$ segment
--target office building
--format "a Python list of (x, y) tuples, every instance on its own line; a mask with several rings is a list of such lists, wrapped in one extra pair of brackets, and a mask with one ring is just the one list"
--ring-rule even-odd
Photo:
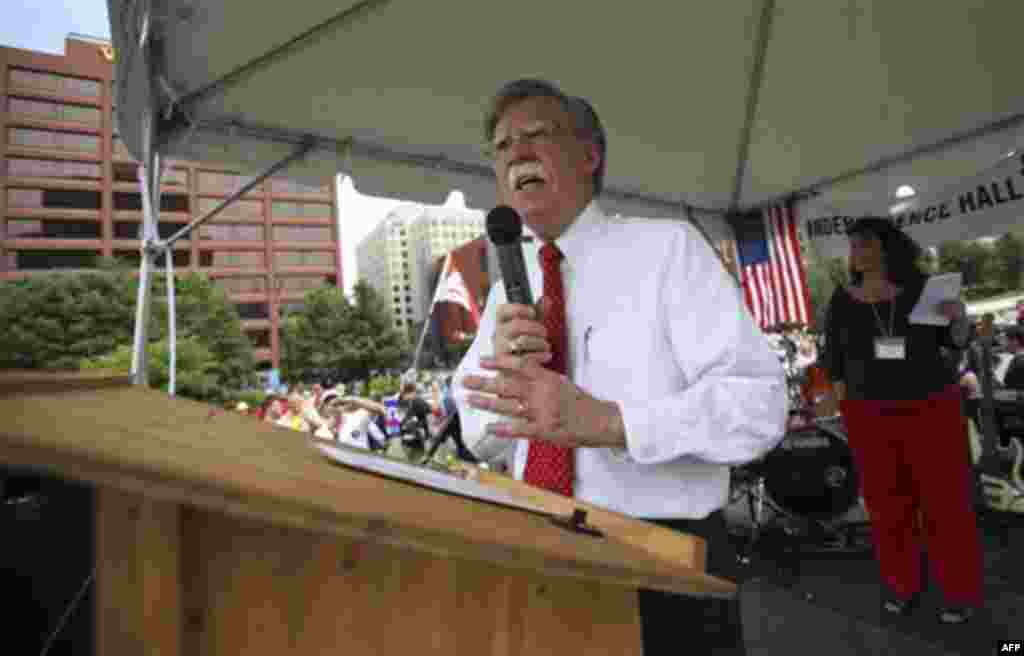
[(484, 217), (482, 212), (444, 206), (428, 206), (405, 204), (393, 209), (356, 248), (359, 277), (365, 280), (387, 301), (395, 327), (402, 329), (414, 340), (419, 337), (416, 331), (427, 316), (435, 289), (437, 260), (458, 247), (479, 237), (484, 233)]
[[(67, 37), (63, 56), (0, 46), (0, 281), (53, 271), (89, 268), (99, 256), (120, 258), (138, 265), (142, 216), (137, 166), (119, 139), (113, 119), (113, 55), (108, 42), (74, 35)], [(279, 325), (282, 312), (301, 303), (305, 292), (322, 284), (343, 285), (335, 180), (318, 189), (274, 178), (262, 184), (175, 246), (173, 261), (177, 271), (205, 273), (230, 295), (263, 368), (278, 368), (280, 359)], [(213, 208), (248, 179), (226, 168), (170, 160), (164, 175), (159, 226), (160, 237), (166, 237)]]

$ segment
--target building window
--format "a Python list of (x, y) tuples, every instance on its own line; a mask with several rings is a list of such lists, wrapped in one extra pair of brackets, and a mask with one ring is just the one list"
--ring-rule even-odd
[(21, 250), (9, 254), (8, 266), (14, 270), (78, 269), (94, 268), (100, 255), (99, 251), (85, 250), (62, 251), (50, 250)]
[(281, 218), (292, 217), (315, 218), (331, 218), (331, 205), (320, 203), (311, 203), (280, 201), (274, 201), (272, 204), (272, 213), (274, 217)]
[(95, 107), (11, 97), (8, 102), (8, 111), (12, 114), (16, 114), (49, 121), (74, 122), (96, 127), (102, 126), (102, 117), (101, 110)]
[(265, 293), (267, 289), (266, 279), (262, 276), (244, 276), (240, 277), (227, 277), (215, 279), (214, 283), (219, 287), (223, 289), (230, 294), (240, 294)]
[(240, 319), (246, 320), (265, 319), (269, 319), (269, 311), (267, 303), (238, 303), (236, 306)]
[[(116, 163), (112, 165), (113, 181), (119, 183), (127, 183), (138, 184), (139, 178), (139, 165), (133, 162), (131, 163)], [(176, 187), (188, 187), (188, 174), (187, 170), (172, 168), (164, 171), (162, 177), (162, 183), (165, 186)]]
[[(141, 193), (135, 192), (113, 192), (113, 209), (116, 211), (142, 211), (142, 198)], [(187, 213), (189, 210), (189, 196), (181, 194), (161, 194), (160, 203), (162, 212), (183, 212)]]
[(94, 98), (99, 98), (103, 90), (100, 81), (16, 68), (11, 68), (9, 74), (9, 87), (42, 91), (59, 95), (69, 95)]
[(101, 206), (101, 193), (96, 191), (55, 189), (51, 190), (14, 188), (7, 191), (7, 207), (99, 210)]
[(273, 240), (278, 241), (305, 242), (328, 242), (332, 241), (331, 228), (318, 226), (273, 226)]
[(264, 238), (264, 227), (256, 225), (232, 224), (218, 224), (214, 223), (200, 226), (199, 231), (199, 238), (202, 240), (225, 241), (262, 241)]
[(96, 136), (69, 132), (22, 128), (10, 128), (8, 132), (8, 142), (10, 146), (29, 148), (93, 153), (100, 154), (100, 138)]
[[(216, 220), (222, 219), (263, 219), (263, 205), (262, 201), (254, 200), (246, 200), (240, 199), (232, 202), (216, 215)], [(222, 200), (211, 198), (200, 198), (198, 201), (198, 213), (197, 218), (208, 213), (221, 204)]]
[(277, 251), (275, 254), (275, 266), (280, 267), (306, 266), (327, 267), (333, 267), (335, 263), (335, 253), (308, 251)]
[(11, 157), (6, 160), (6, 174), (11, 177), (59, 178), (98, 181), (102, 178), (102, 170), (101, 165), (96, 163)]
[(319, 287), (324, 284), (324, 278), (319, 276), (310, 277), (308, 276), (288, 276), (279, 279), (280, 290), (288, 292), (302, 292)]
[(200, 266), (214, 268), (228, 267), (233, 268), (263, 268), (265, 265), (263, 252), (229, 251), (210, 251), (204, 250), (200, 252)]
[[(254, 178), (250, 176), (243, 176), (238, 174), (206, 171), (199, 171), (198, 175), (199, 191), (205, 193), (213, 193), (227, 195), (235, 193)], [(262, 185), (258, 185), (247, 193), (260, 193)]]
[(6, 233), (7, 238), (15, 239), (20, 238), (48, 238), (71, 239), (97, 239), (101, 237), (100, 223), (96, 221), (29, 220), (15, 219), (8, 219)]
[(275, 178), (271, 180), (271, 193), (276, 194), (315, 194), (320, 195), (329, 193), (329, 187), (325, 186), (321, 187), (303, 184), (287, 179)]
[(248, 339), (249, 339), (253, 347), (259, 349), (271, 348), (271, 338), (270, 331), (266, 330), (260, 330), (245, 333)]
[[(142, 236), (142, 223), (139, 221), (114, 221), (113, 239), (140, 239)], [(162, 240), (170, 237), (183, 227), (183, 224), (168, 222), (159, 222), (157, 227), (158, 229), (158, 235)], [(186, 242), (190, 240), (187, 235), (181, 239)]]

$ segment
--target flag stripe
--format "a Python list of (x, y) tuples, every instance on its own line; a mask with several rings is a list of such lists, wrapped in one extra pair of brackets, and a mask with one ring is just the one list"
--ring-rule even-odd
[(758, 219), (763, 223), (768, 259), (741, 266), (740, 277), (746, 303), (759, 326), (766, 329), (781, 323), (809, 324), (811, 315), (810, 306), (810, 296), (802, 261), (797, 228), (797, 218), (793, 206), (775, 206), (764, 211)]
[(776, 265), (776, 269), (780, 271), (780, 316), (798, 316), (795, 302), (794, 283), (792, 272), (793, 262), (790, 256), (787, 241), (785, 237), (785, 218), (783, 214), (783, 208), (777, 207), (769, 210), (770, 222), (771, 220), (769, 235), (772, 242)]

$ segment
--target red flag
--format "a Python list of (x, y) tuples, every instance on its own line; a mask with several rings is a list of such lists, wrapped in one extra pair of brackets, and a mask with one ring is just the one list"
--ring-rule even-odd
[(794, 323), (806, 325), (811, 324), (811, 307), (809, 289), (806, 281), (798, 235), (796, 211), (790, 204), (766, 209), (759, 216), (749, 217), (737, 226), (737, 245), (741, 283), (746, 303), (758, 324), (764, 329), (783, 323)]
[(450, 252), (446, 258), (444, 268), (439, 279), (438, 286), (435, 296), (435, 302), (450, 302), (462, 306), (471, 314), (475, 325), (479, 327), (480, 313), (476, 303), (466, 284), (462, 275), (456, 267)]

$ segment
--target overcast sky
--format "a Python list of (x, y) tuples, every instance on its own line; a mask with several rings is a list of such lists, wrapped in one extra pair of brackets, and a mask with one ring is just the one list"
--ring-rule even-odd
[[(3, 8), (0, 12), (0, 45), (63, 55), (65, 37), (71, 33), (110, 39), (107, 0), (0, 0)], [(357, 279), (355, 247), (372, 229), (401, 200), (370, 197), (358, 193), (347, 178), (341, 183), (339, 200), (342, 229), (344, 284), (346, 292), (350, 292)], [(456, 206), (462, 206), (461, 195), (457, 193), (448, 203)]]

